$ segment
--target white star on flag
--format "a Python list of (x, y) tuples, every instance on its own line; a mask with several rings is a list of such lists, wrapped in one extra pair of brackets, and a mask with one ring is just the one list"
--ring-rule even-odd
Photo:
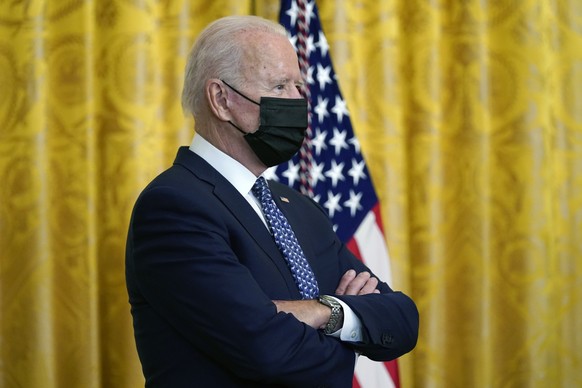
[(288, 179), (288, 184), (292, 186), (296, 183), (294, 182), (299, 179), (299, 168), (300, 168), (299, 164), (298, 164), (293, 163), (293, 161), (289, 161), (287, 170), (282, 173), (283, 176)]
[(324, 67), (319, 64), (317, 64), (317, 73), (316, 77), (319, 83), (319, 87), (323, 90), (327, 84), (331, 84), (332, 82), (330, 75), (331, 67)]
[(329, 143), (334, 146), (335, 154), (339, 155), (342, 150), (343, 149), (347, 149), (349, 148), (346, 142), (346, 138), (347, 132), (338, 130), (339, 129), (335, 128), (333, 130), (333, 136)]
[(346, 202), (345, 200), (344, 205), (348, 207), (350, 209), (350, 213), (352, 216), (355, 215), (356, 211), (362, 209), (362, 205), (361, 207), (360, 202), (362, 195), (362, 193), (360, 192), (356, 194), (353, 190), (350, 190), (350, 197)]
[(321, 154), (322, 150), (326, 150), (327, 148), (325, 141), (327, 135), (327, 131), (323, 131), (323, 132), (318, 128), (317, 127), (315, 136), (312, 140), (312, 145), (315, 149), (316, 155), (318, 156)]
[(365, 166), (365, 162), (362, 160), (358, 162), (353, 157), (352, 159), (352, 166), (348, 172), (348, 173), (352, 178), (354, 183), (354, 187), (358, 185), (360, 179), (362, 179), (366, 178), (366, 176), (364, 172)]
[(345, 179), (342, 172), (343, 171), (344, 163), (342, 162), (338, 164), (336, 160), (335, 159), (331, 161), (331, 166), (327, 172), (326, 171), (324, 175), (332, 180), (332, 187), (336, 187), (339, 181), (341, 181), (345, 180)]
[(318, 103), (314, 109), (314, 112), (317, 114), (318, 120), (321, 124), (323, 122), (325, 118), (329, 116), (329, 112), (327, 110), (328, 99), (327, 98), (323, 98), (320, 96), (318, 96)]
[(336, 114), (338, 122), (341, 123), (343, 119), (343, 116), (349, 116), (349, 113), (347, 109), (345, 101), (338, 95), (336, 96), (335, 97), (335, 104), (331, 111), (335, 114)]

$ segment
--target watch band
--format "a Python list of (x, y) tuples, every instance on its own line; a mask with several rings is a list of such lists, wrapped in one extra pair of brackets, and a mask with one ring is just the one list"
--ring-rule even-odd
[(343, 324), (343, 309), (340, 303), (333, 298), (327, 295), (321, 295), (318, 299), (319, 302), (331, 308), (331, 314), (330, 318), (328, 322), (323, 330), (325, 334), (331, 334), (335, 332), (341, 328)]

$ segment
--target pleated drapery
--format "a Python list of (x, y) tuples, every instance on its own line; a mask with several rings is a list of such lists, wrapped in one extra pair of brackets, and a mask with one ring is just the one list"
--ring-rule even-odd
[[(416, 350), (400, 359), (402, 387), (582, 387), (582, 70), (582, 2), (567, 0), (536, 1), (317, 0), (340, 85), (383, 207), (386, 237), (391, 253), (395, 287), (414, 297), (421, 313), (421, 333)], [(124, 280), (124, 248), (129, 216), (137, 194), (155, 175), (171, 164), (178, 146), (190, 143), (194, 123), (181, 112), (180, 97), (185, 58), (199, 30), (216, 18), (232, 14), (257, 14), (277, 21), (280, 2), (273, 0), (158, 1), (148, 0), (1, 1), (0, 5), (0, 387), (143, 387), (143, 379), (135, 348)]]

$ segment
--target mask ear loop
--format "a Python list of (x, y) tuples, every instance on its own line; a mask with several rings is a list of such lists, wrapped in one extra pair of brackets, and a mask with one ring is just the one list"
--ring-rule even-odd
[(245, 135), (245, 136), (249, 134), (250, 133), (248, 133), (244, 131), (239, 127), (233, 123), (233, 122), (229, 120), (228, 123), (230, 124), (239, 131)]
[[(247, 100), (259, 106), (260, 106), (260, 103), (258, 103), (248, 97), (233, 87), (225, 81), (221, 79), (222, 82), (235, 92)], [(228, 123), (230, 124), (239, 131), (245, 135), (245, 136), (249, 134), (236, 125), (231, 121), (229, 119)]]
[(229, 84), (225, 81), (221, 79), (222, 82), (235, 92), (247, 100), (255, 104), (260, 106), (260, 103), (257, 102), (248, 97), (241, 92), (236, 89)]

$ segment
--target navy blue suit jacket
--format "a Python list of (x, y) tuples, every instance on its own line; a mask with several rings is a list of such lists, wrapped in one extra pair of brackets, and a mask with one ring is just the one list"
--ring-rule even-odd
[[(222, 175), (186, 147), (181, 147), (173, 166), (154, 179), (143, 191), (135, 204), (128, 235), (126, 258), (126, 278), (137, 346), (147, 387), (259, 387), (298, 386), (351, 387), (356, 351), (375, 360), (391, 360), (409, 351), (416, 345), (418, 330), (418, 314), (414, 303), (404, 294), (392, 291), (384, 282), (379, 284), (380, 294), (340, 297), (362, 319), (365, 339), (360, 343), (344, 343), (304, 324), (290, 314), (278, 313), (272, 300), (298, 300), (300, 296), (290, 271), (267, 229), (250, 205)], [(350, 268), (360, 272), (368, 269), (350, 253), (338, 239), (324, 210), (307, 197), (281, 184), (270, 182), (274, 198), (292, 226), (316, 276), (321, 294), (333, 295), (342, 275)], [(289, 201), (281, 202), (279, 197), (286, 197)]]

